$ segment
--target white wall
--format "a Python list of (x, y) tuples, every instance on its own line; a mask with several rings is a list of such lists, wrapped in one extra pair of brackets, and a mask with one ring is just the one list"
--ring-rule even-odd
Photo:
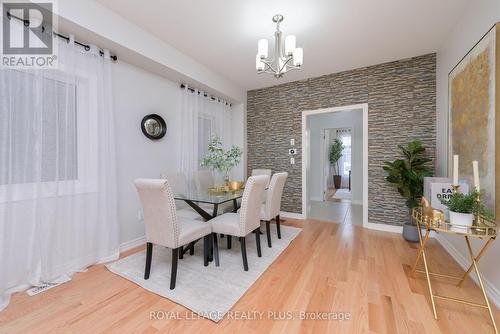
[[(437, 170), (438, 176), (446, 176), (447, 172), (448, 118), (448, 73), (468, 51), (496, 22), (500, 21), (500, 0), (479, 0), (470, 2), (463, 15), (458, 21), (455, 28), (444, 42), (437, 54)], [(500, 270), (498, 270), (498, 257), (500, 257), (500, 242), (494, 242), (491, 248), (480, 262), (480, 266), (486, 279), (490, 296), (495, 300), (496, 304), (500, 306)], [(447, 250), (462, 264), (468, 263), (468, 254), (463, 238), (441, 236), (440, 240)], [(473, 246), (476, 251), (480, 248), (480, 242), (474, 242)]]
[(245, 174), (246, 170), (245, 165), (246, 167), (246, 101), (245, 103), (233, 104), (231, 108), (231, 143), (238, 146), (243, 149), (244, 152), (240, 163), (231, 172), (231, 176), (233, 180), (245, 180), (246, 176)]
[[(120, 61), (112, 65), (114, 103), (116, 124), (115, 128), (116, 134), (118, 197), (118, 215), (121, 231), (120, 239), (122, 243), (144, 236), (144, 226), (138, 215), (140, 207), (133, 180), (140, 177), (153, 178), (159, 177), (161, 173), (174, 171), (176, 167), (177, 150), (180, 144), (180, 140), (176, 125), (180, 120), (179, 108), (180, 96), (180, 89), (178, 84), (123, 62)], [(140, 124), (143, 117), (151, 112), (161, 115), (167, 123), (167, 134), (161, 140), (153, 141), (145, 137), (141, 131)]]
[(321, 158), (324, 153), (322, 145), (324, 130), (331, 128), (353, 128), (352, 139), (352, 198), (353, 202), (362, 203), (363, 193), (362, 175), (363, 143), (362, 137), (363, 133), (362, 115), (362, 110), (357, 110), (353, 111), (345, 111), (328, 113), (309, 116), (309, 120), (310, 146), (311, 150), (310, 155), (310, 176), (308, 180), (308, 191), (310, 199), (323, 199), (323, 176), (324, 160)]

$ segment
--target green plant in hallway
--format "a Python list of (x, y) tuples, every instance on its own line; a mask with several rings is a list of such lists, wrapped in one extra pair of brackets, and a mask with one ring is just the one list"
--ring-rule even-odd
[(405, 203), (409, 211), (410, 220), (404, 226), (403, 235), (407, 241), (418, 242), (418, 232), (411, 218), (411, 210), (418, 206), (418, 202), (423, 194), (423, 183), (424, 177), (431, 177), (433, 173), (427, 164), (432, 161), (426, 154), (426, 150), (421, 141), (415, 140), (405, 145), (397, 145), (403, 158), (392, 161), (385, 161), (383, 168), (387, 173), (386, 181), (395, 186), (402, 197), (406, 199)]
[(345, 147), (344, 146), (342, 142), (339, 138), (336, 138), (330, 146), (329, 159), (331, 165), (334, 168), (335, 172), (333, 176), (334, 184), (335, 189), (339, 189), (341, 185), (341, 177), (339, 168), (339, 164), (338, 162), (342, 156), (342, 153)]

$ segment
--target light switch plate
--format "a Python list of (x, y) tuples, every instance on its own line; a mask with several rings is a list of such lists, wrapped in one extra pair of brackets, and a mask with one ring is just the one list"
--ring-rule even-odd
[(293, 157), (290, 158), (290, 162), (293, 166), (295, 163), (295, 158)]
[(292, 139), (290, 139), (290, 145), (293, 146), (295, 145), (295, 141), (292, 137)]

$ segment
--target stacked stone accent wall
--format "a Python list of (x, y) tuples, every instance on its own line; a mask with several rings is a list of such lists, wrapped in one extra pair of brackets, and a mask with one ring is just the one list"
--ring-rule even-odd
[[(249, 91), (247, 105), (247, 140), (248, 150), (247, 167), (249, 175), (253, 168), (271, 168), (273, 172), (288, 171), (289, 177), (283, 195), (282, 210), (295, 213), (301, 213), (302, 205), (302, 141), (302, 111), (364, 103), (368, 103), (368, 146), (369, 156), (368, 160), (369, 222), (395, 225), (399, 225), (408, 220), (408, 213), (398, 192), (385, 181), (385, 173), (382, 168), (384, 160), (392, 160), (398, 157), (397, 145), (416, 139), (423, 141), (431, 157), (435, 160), (436, 134), (436, 58), (435, 53), (421, 56), (279, 85), (267, 88)], [(288, 153), (291, 138), (295, 138), (295, 147), (297, 151), (295, 166), (290, 164)]]

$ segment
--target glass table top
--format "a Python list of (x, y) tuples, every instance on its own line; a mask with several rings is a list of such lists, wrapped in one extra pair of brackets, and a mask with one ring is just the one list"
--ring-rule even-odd
[(182, 192), (174, 193), (174, 197), (176, 200), (180, 200), (196, 202), (212, 204), (220, 204), (237, 199), (242, 197), (243, 193), (243, 189), (235, 191), (231, 191), (222, 193), (218, 193), (204, 189), (190, 188)]

